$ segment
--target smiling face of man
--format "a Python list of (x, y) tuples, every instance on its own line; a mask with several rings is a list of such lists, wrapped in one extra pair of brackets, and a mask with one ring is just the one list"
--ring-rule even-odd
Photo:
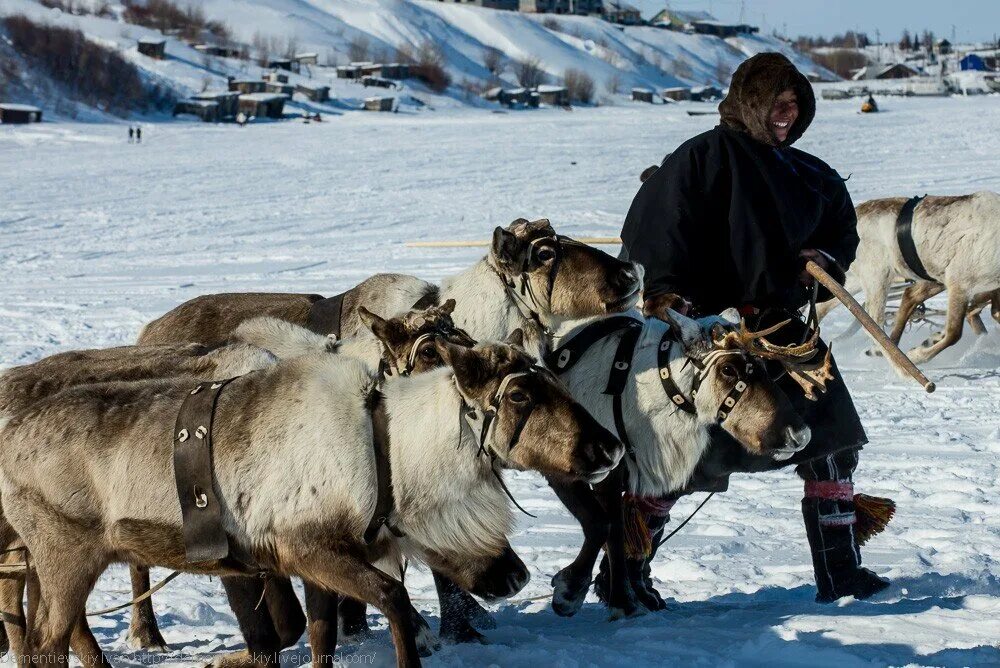
[(799, 114), (798, 102), (796, 94), (793, 89), (786, 89), (776, 99), (769, 114), (769, 126), (779, 144), (784, 143)]

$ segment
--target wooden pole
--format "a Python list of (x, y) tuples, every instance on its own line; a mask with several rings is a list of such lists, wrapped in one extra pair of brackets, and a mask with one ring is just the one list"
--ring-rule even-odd
[[(472, 247), (488, 247), (491, 242), (484, 240), (441, 240), (437, 241), (413, 241), (405, 243), (406, 247), (415, 248), (449, 248)], [(591, 245), (614, 245), (621, 244), (621, 239), (617, 237), (572, 237), (576, 241)]]
[(806, 263), (806, 270), (821, 284), (843, 303), (855, 318), (859, 321), (876, 343), (882, 347), (890, 361), (898, 368), (921, 384), (928, 393), (932, 392), (937, 388), (889, 337), (882, 328), (843, 287), (827, 272), (811, 260)]

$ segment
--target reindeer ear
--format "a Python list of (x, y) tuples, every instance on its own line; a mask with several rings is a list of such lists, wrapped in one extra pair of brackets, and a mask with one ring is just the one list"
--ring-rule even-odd
[(492, 256), (501, 267), (514, 267), (519, 266), (521, 245), (515, 233), (498, 226), (494, 231), (491, 249)]
[(526, 230), (534, 234), (540, 232), (549, 235), (555, 235), (554, 229), (548, 219), (542, 218), (529, 223)]
[(515, 328), (508, 336), (505, 342), (509, 344), (524, 349), (524, 331), (520, 328)]
[(664, 319), (673, 331), (677, 341), (687, 350), (693, 349), (704, 341), (704, 334), (700, 324), (696, 321), (683, 315), (667, 307), (663, 312)]
[(376, 335), (379, 339), (383, 339), (386, 332), (387, 325), (386, 321), (363, 306), (359, 306), (358, 311), (359, 317), (364, 325)]
[(456, 299), (450, 298), (443, 303), (438, 309), (442, 315), (450, 315), (453, 313), (456, 306)]
[(483, 355), (474, 349), (454, 344), (441, 337), (435, 337), (435, 347), (443, 361), (452, 369), (459, 386), (469, 394), (475, 394), (477, 390), (483, 383), (483, 379), (486, 374), (486, 368)]

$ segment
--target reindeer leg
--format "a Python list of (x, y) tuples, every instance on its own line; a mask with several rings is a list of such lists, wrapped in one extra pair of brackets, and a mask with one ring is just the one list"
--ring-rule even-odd
[[(644, 614), (646, 610), (658, 610), (664, 607), (662, 600), (656, 592), (651, 593), (643, 586), (638, 589), (632, 585), (625, 549), (623, 498), (624, 486), (625, 464), (621, 464), (603, 481), (595, 486), (594, 490), (600, 500), (609, 521), (608, 539), (604, 547), (609, 564), (609, 573), (610, 579), (607, 603), (611, 611), (611, 620)], [(637, 599), (643, 604), (644, 608), (637, 605)], [(641, 563), (638, 572), (641, 574)]]
[(84, 667), (91, 667), (100, 666), (104, 668), (111, 668), (112, 664), (103, 653), (88, 623), (84, 611), (80, 616), (70, 636), (70, 646)]
[(397, 656), (397, 665), (402, 668), (412, 667), (420, 664), (414, 628), (413, 609), (403, 585), (372, 566), (359, 556), (344, 552), (333, 552), (318, 550), (311, 550), (304, 554), (300, 553), (292, 566), (296, 573), (315, 586), (330, 591), (335, 591), (375, 606), (385, 615), (389, 623)]
[[(0, 582), (0, 613), (3, 619), (5, 647), (0, 655), (10, 652), (14, 658), (24, 655), (25, 613), (23, 603), (25, 584), (24, 578), (2, 578)], [(7, 549), (14, 547), (20, 540), (9, 526), (3, 529), (3, 539), (0, 543), (0, 548)], [(17, 550), (0, 555), (0, 563), (17, 563), (23, 561), (25, 554)]]
[(340, 598), (337, 593), (323, 590), (307, 582), (304, 585), (308, 626), (308, 633), (313, 665), (334, 665), (338, 634), (337, 621), (338, 602)]
[(1000, 323), (1000, 289), (992, 293), (990, 298), (991, 306), (991, 314), (993, 318), (996, 322)]
[(973, 332), (977, 335), (985, 335), (987, 330), (980, 314), (991, 301), (992, 293), (985, 292), (976, 294), (970, 299), (969, 309), (966, 318)]
[[(885, 311), (888, 293), (892, 278), (892, 273), (887, 269), (884, 271), (880, 272), (878, 276), (872, 278), (865, 287), (865, 309), (872, 318), (883, 327), (885, 322), (886, 316)], [(874, 356), (878, 354), (872, 350), (869, 350), (865, 353), (870, 356)]]
[[(169, 650), (158, 627), (152, 605), (152, 596), (147, 598), (132, 605), (129, 630), (127, 637), (128, 644), (135, 649), (143, 649), (150, 652), (164, 652)], [(150, 575), (148, 567), (130, 563), (129, 567), (133, 597), (137, 597), (147, 592), (151, 588)]]
[(269, 606), (264, 604), (266, 583), (264, 579), (258, 577), (240, 576), (227, 576), (221, 578), (230, 606), (236, 616), (239, 627), (246, 643), (246, 649), (215, 658), (211, 664), (216, 668), (237, 668), (266, 665), (277, 665), (279, 653), (282, 647), (282, 641), (271, 617)]
[(341, 597), (338, 609), (340, 624), (340, 633), (345, 644), (357, 644), (370, 637), (372, 632), (368, 624), (366, 614), (367, 604), (349, 597)]
[(948, 289), (949, 294), (946, 326), (942, 338), (931, 346), (922, 346), (912, 349), (908, 354), (914, 363), (926, 362), (934, 357), (944, 349), (956, 343), (961, 336), (968, 300), (967, 294), (961, 287), (951, 285)]
[(440, 638), (451, 643), (466, 643), (471, 642), (486, 643), (486, 637), (477, 631), (473, 626), (473, 619), (477, 618), (495, 626), (491, 616), (474, 598), (446, 577), (435, 571), (433, 575), (440, 603), (441, 617)]
[(910, 317), (917, 306), (944, 290), (944, 286), (940, 284), (927, 282), (921, 282), (908, 287), (904, 290), (890, 337), (892, 341), (898, 345)]

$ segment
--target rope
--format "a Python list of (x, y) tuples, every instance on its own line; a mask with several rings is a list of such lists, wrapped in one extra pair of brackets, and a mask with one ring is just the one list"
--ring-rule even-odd
[(123, 604), (86, 613), (87, 617), (97, 616), (119, 611), (128, 608), (134, 604), (150, 598), (154, 593), (158, 591), (175, 578), (182, 574), (180, 571), (174, 571), (147, 591), (139, 596)]
[(704, 506), (710, 499), (714, 496), (715, 492), (711, 492), (687, 518), (664, 538), (657, 544), (657, 549), (665, 543), (683, 528)]

